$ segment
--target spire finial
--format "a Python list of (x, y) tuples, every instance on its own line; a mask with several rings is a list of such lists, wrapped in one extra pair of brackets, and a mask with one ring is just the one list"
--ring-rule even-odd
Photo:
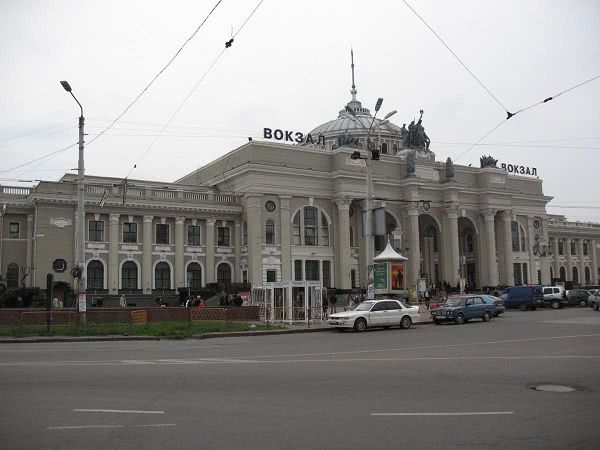
[(352, 46), (351, 48), (351, 61), (352, 81), (352, 90), (351, 88), (352, 100), (354, 101), (356, 100), (356, 96), (357, 92), (355, 84), (354, 71), (353, 51)]

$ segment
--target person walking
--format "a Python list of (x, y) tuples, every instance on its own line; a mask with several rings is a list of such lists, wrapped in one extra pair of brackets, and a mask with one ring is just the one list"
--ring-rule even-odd
[(119, 300), (120, 307), (122, 308), (126, 308), (127, 306), (127, 302), (126, 298), (124, 294), (122, 294)]

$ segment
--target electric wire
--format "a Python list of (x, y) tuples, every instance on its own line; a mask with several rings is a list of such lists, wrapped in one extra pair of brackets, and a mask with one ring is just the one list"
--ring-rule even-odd
[(507, 119), (504, 119), (499, 123), (492, 129), (484, 135), (478, 140), (474, 143), (469, 146), (465, 151), (458, 155), (459, 156), (455, 158), (455, 161), (458, 161), (461, 157), (465, 155), (476, 146), (486, 138), (496, 131), (499, 127), (505, 123)]
[(180, 53), (183, 49), (195, 36), (220, 4), (221, 4), (222, 0), (218, 0), (218, 1), (201, 23), (196, 29), (186, 40), (167, 63), (152, 79), (146, 86), (134, 99), (110, 124), (108, 127), (88, 142), (88, 145), (95, 141), (107, 131), (111, 129), (118, 120), (124, 116), (127, 112), (142, 96), (162, 73), (167, 69)]
[[(198, 87), (223, 55), (227, 49), (231, 47), (231, 41), (229, 46), (225, 46), (209, 66), (184, 99), (170, 117), (161, 129), (159, 133), (150, 143), (140, 155), (136, 158), (135, 162), (124, 179), (126, 180), (137, 167), (137, 165), (155, 144), (161, 136), (166, 128), (169, 126), (175, 117), (194, 93)], [(260, 0), (257, 5), (236, 32), (232, 35), (232, 39), (236, 37), (248, 22), (262, 3), (265, 0)]]
[(13, 171), (17, 169), (42, 160), (53, 156), (63, 152), (71, 148), (78, 146), (78, 142), (62, 148), (32, 160), (15, 166), (8, 169), (0, 170), (0, 173), (5, 173)]
[(477, 82), (496, 102), (504, 111), (508, 113), (508, 109), (504, 105), (490, 90), (467, 66), (458, 56), (446, 43), (438, 34), (425, 20), (406, 0), (402, 0), (405, 5), (422, 21), (425, 25), (438, 39), (473, 78)]
[(43, 132), (45, 133), (38, 134), (34, 136), (26, 137), (17, 141), (0, 144), (0, 148), (7, 148), (12, 146), (17, 145), (34, 140), (41, 139), (54, 134), (61, 133), (72, 129), (77, 127), (69, 124), (67, 127), (62, 127), (54, 130)]
[(76, 118), (72, 118), (55, 124), (45, 126), (37, 129), (32, 130), (7, 138), (0, 140), (0, 142), (7, 142), (32, 135), (38, 134), (45, 131), (55, 128), (63, 126), (77, 119)]

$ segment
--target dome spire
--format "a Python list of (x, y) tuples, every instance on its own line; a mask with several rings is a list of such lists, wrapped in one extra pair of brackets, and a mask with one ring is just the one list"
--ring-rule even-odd
[(353, 101), (356, 101), (356, 96), (357, 92), (355, 84), (354, 70), (353, 51), (352, 46), (351, 48), (351, 61), (352, 81), (352, 88), (350, 92), (351, 92)]

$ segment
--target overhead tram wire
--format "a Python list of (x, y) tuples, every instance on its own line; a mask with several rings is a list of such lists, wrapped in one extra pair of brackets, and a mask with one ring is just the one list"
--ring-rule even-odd
[(505, 123), (508, 119), (504, 119), (499, 123), (492, 129), (480, 138), (479, 140), (472, 144), (463, 152), (457, 157), (456, 156), (455, 161), (457, 161), (463, 156), (466, 154), (486, 138), (496, 131), (499, 127)]
[(223, 0), (218, 0), (218, 1), (201, 23), (196, 29), (186, 40), (167, 63), (153, 78), (146, 86), (133, 100), (106, 128), (95, 137), (85, 144), (89, 145), (96, 140), (115, 125), (117, 121), (123, 117), (128, 111), (142, 96), (151, 86), (156, 80), (172, 63), (184, 48), (195, 36), (210, 17)]
[(222, 56), (228, 48), (230, 48), (235, 38), (241, 31), (263, 2), (265, 0), (260, 0), (258, 4), (238, 29), (232, 36), (230, 40), (225, 43), (225, 46), (209, 66), (200, 79), (196, 83), (192, 89), (180, 104), (156, 136), (141, 154), (139, 155), (131, 168), (125, 178), (126, 181), (132, 173), (137, 167), (137, 165), (154, 145), (182, 108), (195, 91)]
[(8, 169), (0, 170), (0, 173), (5, 173), (10, 172), (33, 163), (37, 162), (55, 155), (65, 151), (71, 148), (78, 146), (78, 142), (75, 143), (57, 150), (42, 156), (21, 164)]
[(0, 143), (6, 142), (10, 144), (7, 145), (12, 145), (11, 141), (22, 138), (26, 138), (32, 135), (38, 135), (47, 131), (57, 128), (62, 127), (76, 120), (76, 118), (72, 118), (61, 122), (46, 126), (35, 129), (16, 135), (12, 136), (12, 137), (0, 140)]
[(482, 88), (486, 91), (505, 112), (509, 114), (508, 109), (504, 105), (491, 91), (469, 68), (458, 56), (446, 43), (437, 33), (425, 20), (406, 0), (402, 0), (405, 5), (413, 12), (438, 39), (464, 68)]

